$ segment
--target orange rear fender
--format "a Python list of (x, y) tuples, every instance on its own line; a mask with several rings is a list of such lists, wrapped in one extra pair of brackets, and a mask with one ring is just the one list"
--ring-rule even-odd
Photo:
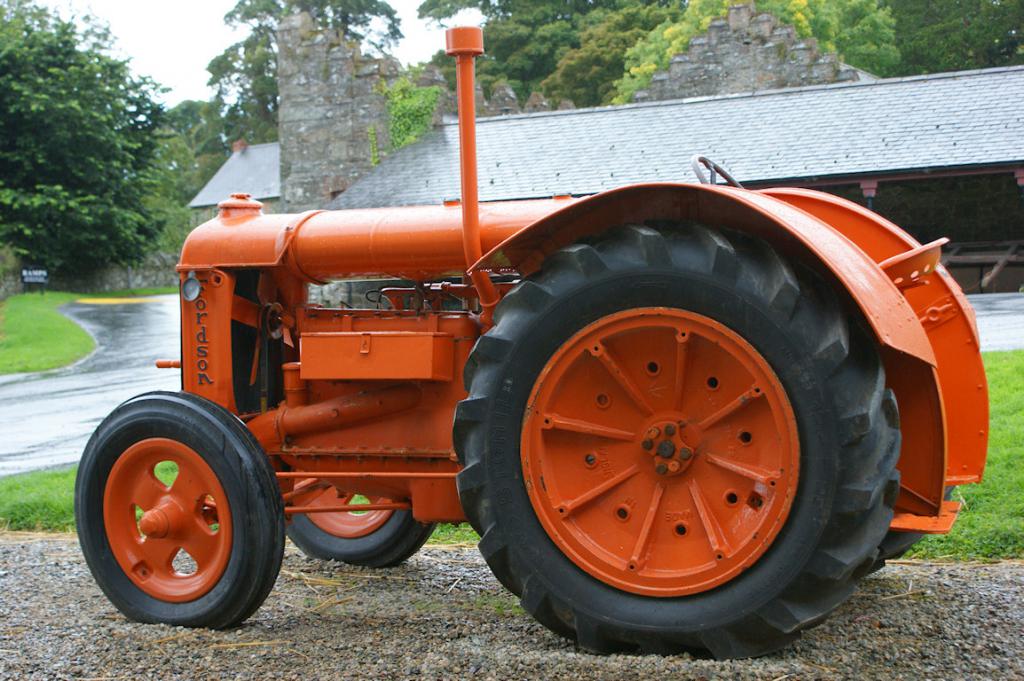
[[(751, 233), (769, 242), (785, 256), (819, 271), (856, 306), (879, 342), (890, 383), (900, 405), (903, 445), (899, 467), (903, 478), (898, 510), (930, 517), (940, 512), (944, 486), (980, 480), (987, 443), (987, 392), (973, 315), (961, 291), (941, 266), (920, 278), (914, 288), (899, 288), (894, 282), (896, 267), (884, 270), (881, 263), (921, 245), (893, 224), (851, 202), (810, 190), (785, 189), (753, 191), (724, 186), (664, 183), (628, 186), (579, 200), (523, 228), (483, 256), (472, 270), (514, 267), (525, 275), (537, 270), (548, 253), (620, 224), (657, 220), (694, 221)], [(945, 416), (950, 410), (958, 416), (954, 425)], [(922, 253), (921, 258), (935, 257), (935, 251)]]

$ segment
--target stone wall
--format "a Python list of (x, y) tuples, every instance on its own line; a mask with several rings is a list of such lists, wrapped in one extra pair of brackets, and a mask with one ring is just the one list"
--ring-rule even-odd
[(177, 286), (178, 280), (176, 269), (178, 258), (177, 254), (165, 253), (154, 253), (145, 257), (140, 263), (130, 266), (112, 266), (83, 277), (51, 277), (49, 288), (56, 290), (71, 291), (84, 293), (113, 291), (133, 289)]
[[(382, 90), (401, 76), (401, 65), (391, 57), (376, 58), (363, 55), (357, 42), (343, 39), (337, 31), (318, 28), (308, 14), (300, 13), (285, 18), (278, 27), (279, 126), (281, 195), (280, 205), (273, 208), (282, 212), (297, 212), (322, 207), (372, 168), (375, 155), (379, 158), (389, 150), (387, 102)], [(480, 117), (572, 107), (571, 102), (562, 102), (556, 107), (536, 92), (522, 108), (508, 84), (497, 84), (489, 99), (477, 88), (477, 110)], [(434, 122), (439, 125), (446, 115), (456, 115), (456, 100), (439, 69), (429, 64), (418, 76), (416, 84), (422, 86), (436, 85), (443, 89)]]
[(4, 273), (0, 275), (0, 301), (17, 294), (22, 291), (22, 286), (19, 275), (12, 273)]
[(720, 95), (790, 87), (852, 81), (871, 77), (865, 73), (840, 62), (834, 53), (820, 53), (815, 38), (799, 39), (793, 26), (780, 25), (775, 17), (766, 13), (757, 13), (754, 2), (730, 7), (728, 16), (713, 20), (706, 33), (692, 39), (687, 52), (673, 56), (668, 70), (654, 74), (649, 89), (636, 92), (634, 102)]
[(388, 57), (378, 59), (362, 55), (358, 43), (343, 39), (337, 31), (318, 29), (308, 14), (302, 13), (286, 18), (278, 27), (279, 135), (281, 159), (282, 211), (295, 212), (321, 207), (371, 168), (374, 152), (388, 147), (387, 107), (380, 86), (391, 82), (399, 75), (400, 63)]
[[(67, 277), (51, 276), (48, 288), (52, 290), (69, 291), (80, 293), (93, 293), (134, 289), (166, 287), (178, 286), (178, 276), (175, 268), (178, 260), (177, 254), (163, 253), (155, 253), (144, 258), (142, 262), (132, 266), (112, 266), (84, 277)], [(23, 291), (19, 271), (0, 274), (0, 301)]]

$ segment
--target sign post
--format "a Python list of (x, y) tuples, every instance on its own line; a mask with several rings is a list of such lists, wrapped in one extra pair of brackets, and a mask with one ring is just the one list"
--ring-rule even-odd
[(32, 267), (26, 267), (21, 270), (21, 281), (26, 291), (28, 291), (30, 286), (36, 286), (42, 295), (45, 291), (48, 282), (48, 270), (44, 268)]

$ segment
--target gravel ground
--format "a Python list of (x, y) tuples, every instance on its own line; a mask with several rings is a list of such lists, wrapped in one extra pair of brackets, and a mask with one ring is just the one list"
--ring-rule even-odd
[(557, 678), (587, 679), (714, 678), (762, 679), (905, 678), (918, 680), (953, 678), (1024, 678), (1024, 563), (977, 564), (907, 562), (890, 566), (865, 580), (859, 593), (793, 647), (773, 656), (754, 660), (720, 662), (683, 656), (586, 655), (534, 622), (497, 583), (473, 547), (429, 547), (398, 569), (372, 571), (308, 560), (289, 545), (282, 574), (265, 605), (242, 627), (225, 633), (129, 623), (110, 605), (92, 581), (73, 537), (45, 537), (0, 533), (0, 678), (89, 678), (318, 678), (429, 679), (474, 677), (488, 679)]

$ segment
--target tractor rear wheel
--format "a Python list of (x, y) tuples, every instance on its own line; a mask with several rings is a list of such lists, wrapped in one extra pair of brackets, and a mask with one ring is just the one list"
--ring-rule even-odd
[[(287, 529), (288, 537), (308, 556), (319, 559), (340, 561), (355, 565), (376, 568), (392, 567), (405, 561), (419, 550), (432, 534), (435, 525), (421, 523), (415, 520), (410, 511), (380, 510), (363, 512), (319, 513), (295, 516)], [(335, 506), (354, 503), (354, 496), (331, 487), (310, 498), (304, 499), (301, 505), (326, 505)], [(373, 498), (370, 502), (386, 502), (390, 500)]]
[(87, 445), (76, 476), (75, 513), (81, 547), (92, 574), (112, 604), (134, 621), (195, 627), (226, 628), (240, 624), (260, 606), (275, 583), (283, 557), (284, 539), (283, 501), (272, 468), (257, 441), (239, 420), (216, 404), (187, 393), (150, 392), (121, 404), (100, 424)]
[(457, 407), (454, 443), (464, 466), (457, 483), (467, 516), (482, 535), (480, 549), (497, 577), (540, 622), (595, 652), (635, 649), (656, 652), (707, 650), (719, 658), (755, 656), (779, 649), (822, 620), (853, 592), (857, 579), (874, 563), (890, 522), (898, 484), (899, 416), (873, 340), (817, 276), (796, 272), (761, 240), (693, 225), (623, 227), (591, 244), (576, 244), (551, 255), (539, 271), (515, 287), (497, 307), (494, 327), (478, 340), (465, 371), (468, 398)]
[[(897, 560), (906, 554), (911, 548), (925, 537), (924, 533), (889, 531), (880, 543), (878, 558), (869, 571), (870, 574), (884, 568), (887, 560)], [(945, 489), (944, 500), (951, 500), (956, 486), (950, 486)]]

